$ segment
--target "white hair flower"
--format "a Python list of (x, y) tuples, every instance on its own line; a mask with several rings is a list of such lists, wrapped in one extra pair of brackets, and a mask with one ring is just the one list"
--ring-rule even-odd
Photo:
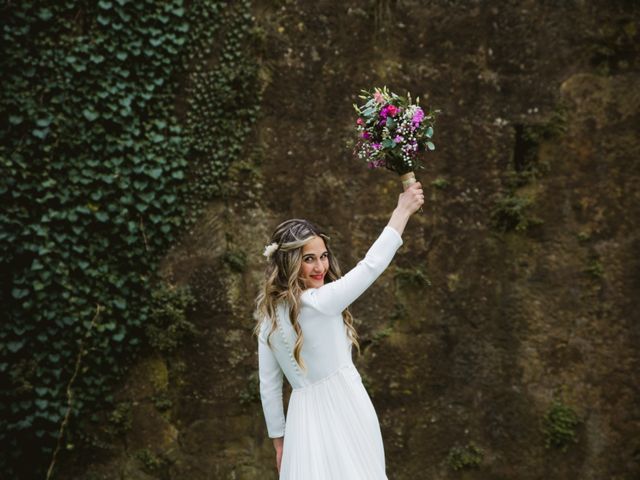
[(270, 258), (273, 253), (278, 249), (278, 243), (274, 242), (265, 247), (263, 254), (265, 257)]

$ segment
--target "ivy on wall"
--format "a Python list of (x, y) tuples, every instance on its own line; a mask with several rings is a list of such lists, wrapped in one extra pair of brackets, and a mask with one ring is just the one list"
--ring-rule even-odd
[[(258, 108), (255, 66), (246, 52), (252, 21), (249, 2), (182, 1), (125, 0), (6, 2), (0, 9), (3, 21), (1, 66), (0, 175), (0, 300), (3, 306), (0, 335), (0, 468), (8, 478), (31, 478), (45, 474), (67, 406), (66, 389), (83, 340), (86, 354), (74, 386), (72, 430), (82, 430), (82, 423), (96, 418), (91, 411), (112, 400), (109, 392), (145, 343), (145, 325), (150, 315), (150, 299), (159, 282), (155, 273), (158, 261), (186, 227), (195, 220), (204, 203), (219, 193), (229, 164), (239, 155)], [(92, 326), (98, 305), (102, 313)]]
[[(258, 113), (258, 82), (256, 64), (245, 52), (248, 38), (253, 36), (250, 2), (233, 2), (237, 9), (223, 9), (219, 7), (209, 10), (206, 3), (192, 6), (193, 16), (202, 19), (199, 23), (194, 22), (198, 29), (196, 43), (189, 53), (188, 61), (192, 64), (189, 75), (186, 94), (188, 109), (186, 120), (187, 135), (184, 142), (189, 146), (193, 177), (198, 182), (192, 182), (188, 193), (189, 212), (197, 211), (210, 199), (221, 192), (221, 181), (226, 173), (231, 160), (237, 158), (241, 151), (244, 140), (249, 133), (253, 122)], [(211, 58), (218, 59), (214, 69), (211, 64)], [(188, 218), (193, 221), (193, 214)]]

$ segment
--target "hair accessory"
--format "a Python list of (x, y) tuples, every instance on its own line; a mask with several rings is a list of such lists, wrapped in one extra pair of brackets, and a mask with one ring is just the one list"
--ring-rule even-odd
[(265, 247), (263, 254), (265, 257), (270, 258), (274, 252), (278, 249), (278, 243), (274, 242)]

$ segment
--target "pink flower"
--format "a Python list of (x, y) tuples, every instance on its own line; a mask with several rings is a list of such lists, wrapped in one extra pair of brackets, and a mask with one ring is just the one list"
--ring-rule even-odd
[(372, 146), (373, 149), (377, 150), (381, 148), (381, 144), (379, 143), (373, 143)]
[(421, 122), (424, 118), (424, 113), (422, 109), (421, 108), (417, 108), (413, 115), (412, 119), (412, 123), (416, 124), (416, 125), (421, 123)]
[(398, 108), (393, 105), (389, 104), (382, 108), (380, 112), (379, 116), (386, 119), (389, 116), (395, 116), (398, 112)]
[(363, 125), (364, 123), (362, 119), (363, 118), (358, 118), (356, 123), (359, 125)]
[(383, 95), (379, 92), (375, 92), (374, 94), (374, 98), (377, 104), (378, 103), (384, 103), (384, 99)]
[(394, 140), (395, 143), (399, 143), (403, 141), (404, 139), (401, 135), (397, 135), (394, 139)]

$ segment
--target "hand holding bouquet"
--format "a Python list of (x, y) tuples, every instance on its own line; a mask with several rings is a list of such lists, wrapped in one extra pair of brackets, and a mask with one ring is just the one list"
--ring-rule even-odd
[(365, 160), (370, 168), (384, 167), (399, 174), (405, 189), (416, 181), (414, 171), (425, 167), (420, 164), (418, 153), (435, 150), (435, 144), (431, 141), (434, 131), (435, 116), (438, 110), (425, 112), (419, 104), (419, 98), (416, 99), (416, 104), (412, 103), (410, 94), (405, 98), (389, 92), (387, 87), (373, 89), (373, 93), (363, 90), (360, 97), (365, 103), (360, 106), (353, 104), (358, 115), (357, 126), (359, 137), (355, 152), (360, 160)]

